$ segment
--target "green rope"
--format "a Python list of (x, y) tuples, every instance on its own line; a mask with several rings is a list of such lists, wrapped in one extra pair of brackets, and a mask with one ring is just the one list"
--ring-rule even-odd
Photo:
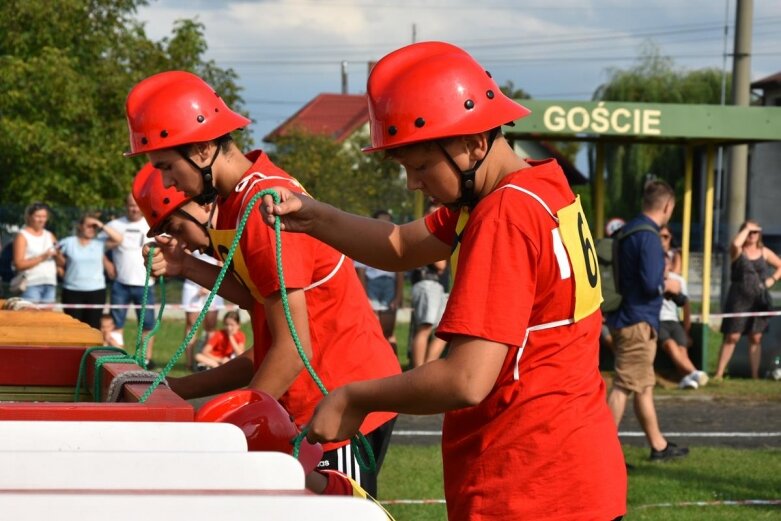
[[(219, 289), (228, 270), (250, 215), (257, 202), (265, 195), (271, 195), (275, 203), (280, 203), (280, 196), (275, 190), (267, 189), (259, 192), (250, 199), (238, 225), (231, 245), (223, 260), (223, 265), (218, 275), (200, 313), (185, 339), (155, 380), (138, 401), (143, 404), (164, 379), (185, 351), (192, 338), (196, 333), (209, 310), (211, 304)], [(280, 294), (287, 323), (298, 353), (308, 372), (323, 394), (327, 395), (328, 391), (313, 368), (305, 353), (295, 327), (289, 305), (283, 271), (282, 252), (281, 221), (277, 218), (274, 224), (276, 242), (277, 270), (280, 283)], [(376, 468), (376, 463), (372, 449), (366, 438), (359, 432), (353, 439), (358, 441), (363, 447), (369, 459), (369, 464), (365, 463), (359, 450), (354, 451), (357, 462), (364, 471), (374, 472)], [(298, 457), (300, 446), (306, 433), (305, 429), (301, 434), (291, 441), (294, 445), (293, 452), (294, 457)]]
[(99, 350), (104, 351), (119, 352), (125, 355), (128, 355), (123, 349), (111, 346), (95, 346), (86, 349), (80, 361), (75, 390), (74, 395), (74, 402), (78, 402), (81, 394), (81, 390), (86, 380), (86, 366), (90, 352)]
[(148, 343), (161, 327), (164, 310), (166, 303), (164, 277), (160, 276), (161, 298), (161, 305), (153, 329), (143, 338), (143, 327), (148, 301), (148, 293), (154, 247), (152, 246), (148, 252), (144, 292), (142, 298), (135, 353), (132, 357), (123, 349), (110, 346), (96, 346), (86, 350), (81, 359), (74, 397), (74, 401), (78, 401), (81, 393), (81, 389), (86, 379), (86, 364), (90, 353), (97, 350), (116, 352), (121, 354), (103, 356), (96, 359), (95, 363), (92, 395), (95, 402), (101, 401), (102, 375), (102, 367), (107, 363), (115, 363), (136, 364), (145, 369), (147, 368), (145, 355)]
[(146, 352), (148, 344), (153, 336), (158, 332), (161, 326), (164, 310), (166, 303), (165, 284), (165, 280), (163, 276), (159, 276), (159, 280), (161, 291), (161, 303), (156, 320), (155, 325), (146, 337), (142, 338), (143, 332), (143, 328), (148, 300), (149, 284), (151, 277), (152, 262), (155, 246), (151, 246), (147, 255), (146, 275), (138, 325), (136, 342), (134, 359), (139, 366), (145, 369), (147, 368)]

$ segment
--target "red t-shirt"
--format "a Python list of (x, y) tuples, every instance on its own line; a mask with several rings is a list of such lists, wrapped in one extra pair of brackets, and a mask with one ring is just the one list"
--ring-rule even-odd
[[(576, 200), (559, 166), (553, 161), (529, 161), (533, 166), (504, 177), (500, 187), (477, 204), (461, 236), (457, 271), (447, 307), (436, 333), (447, 340), (456, 335), (474, 336), (509, 345), (508, 354), (492, 391), (479, 405), (446, 413), (442, 439), (446, 498), (450, 520), (519, 519), (571, 520), (612, 519), (625, 513), (626, 491), (625, 463), (614, 423), (606, 403), (604, 383), (597, 368), (601, 314), (598, 310), (573, 323), (576, 289), (567, 251), (555, 251), (559, 229), (553, 216)], [(426, 217), (427, 228), (445, 243), (455, 244), (459, 212), (444, 208)], [(550, 211), (529, 193), (507, 186), (512, 184), (537, 195)]]
[[(282, 232), (282, 253), (285, 282), (288, 289), (305, 288), (312, 351), (311, 364), (327, 389), (331, 390), (351, 382), (385, 377), (400, 373), (400, 366), (394, 352), (384, 337), (378, 321), (370, 307), (364, 291), (351, 261), (329, 246), (305, 234)], [(262, 298), (280, 291), (276, 260), (275, 231), (263, 222), (258, 210), (252, 212), (239, 243), (249, 280), (241, 280)], [(272, 163), (266, 154), (256, 151), (247, 156), (254, 163), (228, 198), (220, 200), (217, 229), (234, 229), (251, 197), (259, 191), (276, 186), (284, 186), (296, 192), (304, 191), (296, 180)], [(303, 370), (280, 400), (299, 426), (307, 423), (323, 395), (307, 371)], [(259, 367), (272, 342), (262, 303), (258, 302), (252, 312), (255, 365)], [(367, 434), (393, 418), (397, 413), (380, 412), (369, 414), (361, 427), (361, 432)], [(348, 443), (324, 443), (324, 450), (328, 451)]]
[[(229, 336), (224, 330), (218, 330), (211, 335), (206, 343), (212, 348), (212, 356), (219, 358), (223, 358), (231, 356), (234, 352), (232, 344), (230, 343)], [(237, 345), (246, 344), (246, 338), (243, 332), (239, 330), (233, 336), (234, 339)]]

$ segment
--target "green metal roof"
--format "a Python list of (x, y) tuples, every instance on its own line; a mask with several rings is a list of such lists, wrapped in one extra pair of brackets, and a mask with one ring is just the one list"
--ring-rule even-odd
[(522, 137), (563, 141), (571, 140), (586, 141), (624, 141), (658, 143), (731, 144), (781, 140), (781, 107), (750, 107), (692, 104), (637, 103), (619, 102), (585, 101), (518, 100), (532, 111), (530, 115), (514, 122), (515, 126), (504, 127), (505, 133), (511, 137)]

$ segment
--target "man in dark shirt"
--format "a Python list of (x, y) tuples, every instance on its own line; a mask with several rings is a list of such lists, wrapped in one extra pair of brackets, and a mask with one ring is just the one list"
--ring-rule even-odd
[(664, 255), (658, 233), (659, 228), (670, 220), (675, 204), (675, 193), (667, 183), (657, 180), (647, 184), (643, 192), (642, 213), (626, 224), (624, 230), (641, 229), (620, 240), (618, 252), (619, 286), (623, 297), (619, 309), (607, 316), (607, 323), (611, 330), (615, 346), (615, 377), (612, 388), (608, 396), (608, 404), (618, 426), (625, 410), (628, 397), (633, 393), (635, 413), (651, 447), (651, 460), (662, 460), (685, 456), (689, 449), (668, 442), (660, 431), (653, 399), (655, 376), (653, 365), (656, 351), (660, 311), (665, 293), (680, 293), (680, 285), (675, 280), (666, 280), (664, 274)]

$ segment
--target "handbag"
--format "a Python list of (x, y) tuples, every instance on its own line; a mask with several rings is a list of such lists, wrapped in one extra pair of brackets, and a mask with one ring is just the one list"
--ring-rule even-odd
[(9, 288), (12, 293), (23, 293), (27, 288), (27, 281), (26, 272), (23, 271), (18, 273), (11, 279)]
[(759, 280), (760, 284), (760, 293), (758, 297), (758, 311), (764, 312), (765, 311), (774, 311), (772, 295), (769, 288), (765, 286), (763, 277), (752, 263), (752, 268)]
[(769, 288), (763, 288), (759, 296), (759, 305), (761, 311), (773, 311), (773, 300)]

